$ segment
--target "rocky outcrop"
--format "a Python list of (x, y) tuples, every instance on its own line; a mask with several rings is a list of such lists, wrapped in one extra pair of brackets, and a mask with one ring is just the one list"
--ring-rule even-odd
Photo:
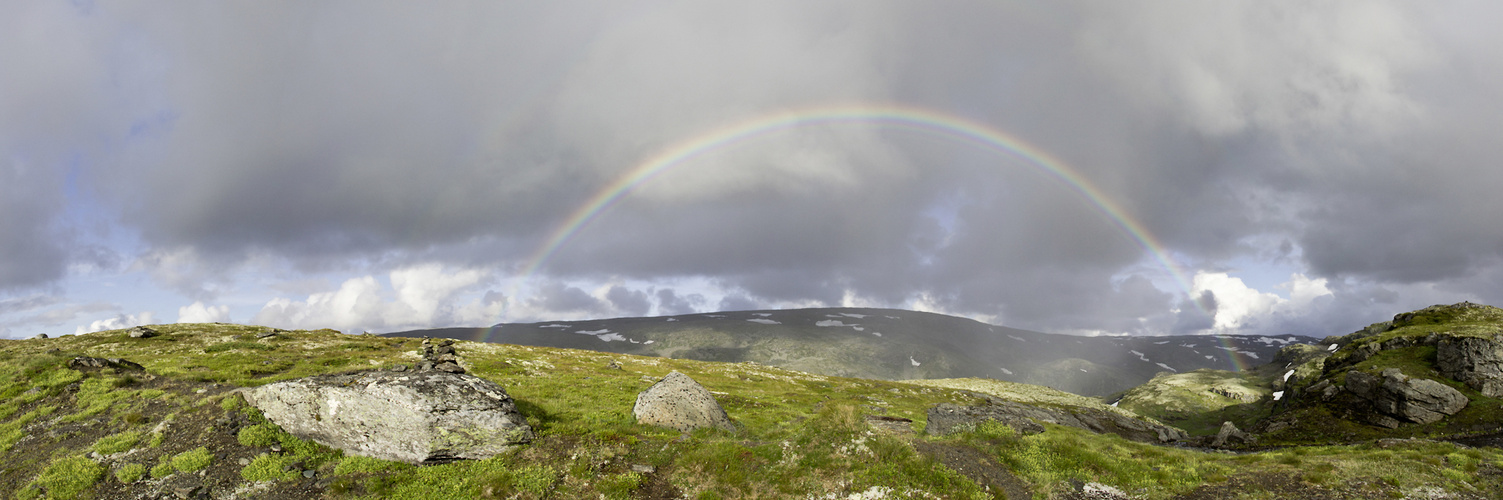
[(1184, 439), (1187, 435), (1180, 429), (1148, 422), (1108, 411), (1080, 407), (1064, 409), (1027, 405), (987, 396), (988, 404), (976, 406), (962, 406), (944, 403), (935, 406), (928, 411), (925, 433), (933, 435), (943, 435), (971, 428), (987, 420), (994, 420), (1009, 426), (1023, 434), (1033, 434), (1043, 432), (1045, 423), (1074, 427), (1094, 432), (1115, 434), (1130, 440), (1145, 442), (1170, 442)]
[(1435, 422), (1461, 411), (1469, 401), (1460, 391), (1432, 380), (1409, 377), (1396, 368), (1382, 370), (1379, 376), (1357, 371), (1349, 372), (1346, 377), (1346, 390), (1371, 403), (1377, 414), (1371, 419), (1372, 423), (1385, 427), (1394, 428), (1402, 421), (1424, 424)]
[(976, 425), (986, 421), (995, 421), (1007, 426), (1024, 435), (1043, 433), (1046, 429), (1034, 420), (1057, 421), (1057, 417), (1035, 407), (1009, 402), (1002, 403), (977, 406), (963, 406), (946, 403), (942, 403), (930, 409), (927, 414), (927, 423), (923, 432), (932, 435), (945, 435), (975, 429)]
[(484, 459), (531, 441), (534, 434), (503, 387), (475, 376), (437, 371), (410, 373), (370, 371), (346, 374), (318, 376), (275, 383), (244, 392), (245, 399), (289, 433), (353, 454), (415, 464), (456, 459)]
[(1253, 436), (1239, 429), (1231, 421), (1224, 421), (1215, 437), (1211, 443), (1211, 447), (1222, 448), (1235, 441), (1241, 444), (1246, 444), (1251, 443), (1256, 440)]
[(733, 432), (734, 426), (726, 413), (709, 391), (686, 375), (673, 370), (661, 380), (639, 394), (633, 408), (633, 414), (639, 423), (671, 428), (684, 432), (702, 428), (717, 428)]
[(97, 370), (107, 368), (119, 370), (140, 371), (145, 371), (144, 367), (140, 364), (124, 359), (116, 358), (75, 357), (68, 362), (69, 368), (82, 371), (89, 370)]
[(127, 335), (132, 338), (148, 338), (157, 336), (160, 334), (155, 330), (145, 326), (138, 326), (132, 328), (127, 331)]
[(1437, 357), (1436, 368), (1441, 374), (1465, 383), (1470, 387), (1488, 397), (1503, 397), (1503, 335), (1494, 334), (1490, 337), (1451, 337), (1440, 340), (1437, 344)]

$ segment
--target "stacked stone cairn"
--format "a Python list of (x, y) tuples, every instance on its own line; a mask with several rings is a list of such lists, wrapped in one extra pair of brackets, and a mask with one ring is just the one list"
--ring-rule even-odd
[(457, 352), (454, 347), (454, 341), (449, 339), (440, 340), (435, 347), (432, 338), (424, 337), (420, 353), (423, 360), (416, 365), (416, 371), (440, 371), (457, 374), (465, 373), (467, 371), (457, 363)]

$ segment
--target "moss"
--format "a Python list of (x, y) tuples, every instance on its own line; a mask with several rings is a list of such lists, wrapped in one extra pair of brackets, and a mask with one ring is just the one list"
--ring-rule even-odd
[(85, 457), (74, 456), (55, 460), (47, 466), (37, 478), (34, 484), (47, 492), (50, 498), (65, 500), (79, 498), (81, 494), (91, 488), (105, 473), (105, 467)]
[(207, 468), (211, 463), (213, 459), (213, 454), (204, 447), (201, 447), (196, 449), (181, 453), (172, 457), (170, 462), (174, 470), (178, 472), (195, 472)]
[(139, 443), (142, 437), (142, 433), (137, 431), (128, 431), (102, 437), (94, 443), (91, 450), (102, 455), (109, 455), (129, 450)]
[(250, 481), (289, 481), (301, 478), (300, 471), (284, 470), (296, 460), (293, 456), (263, 454), (259, 455), (243, 468), (240, 474), (243, 479)]
[(118, 481), (127, 484), (136, 482), (145, 477), (147, 470), (144, 465), (136, 463), (127, 463), (115, 471), (115, 476)]
[(346, 456), (336, 465), (333, 473), (337, 475), (360, 474), (367, 474), (403, 470), (412, 466), (402, 463), (361, 456)]

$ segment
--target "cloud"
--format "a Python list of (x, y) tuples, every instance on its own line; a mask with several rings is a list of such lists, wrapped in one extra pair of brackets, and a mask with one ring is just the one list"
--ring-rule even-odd
[(661, 288), (656, 291), (657, 305), (657, 311), (659, 315), (679, 315), (700, 312), (698, 307), (706, 302), (703, 295), (691, 293), (685, 296), (680, 296), (672, 288)]
[(191, 304), (178, 309), (178, 318), (177, 323), (205, 323), (230, 322), (229, 307), (225, 305), (212, 306), (204, 304), (203, 302), (195, 302)]
[(110, 330), (129, 328), (136, 326), (152, 324), (155, 322), (154, 314), (148, 311), (144, 311), (135, 315), (122, 313), (113, 317), (94, 321), (86, 325), (81, 325), (77, 327), (74, 333), (79, 334), (89, 333)]
[[(1503, 128), (1503, 60), (1495, 57), (1500, 35), (1480, 21), (1503, 13), (1493, 5), (1342, 1), (1295, 7), (1256, 1), (1099, 3), (816, 3), (778, 0), (752, 3), (471, 4), (432, 9), (396, 2), (192, 5), (40, 3), (0, 6), (0, 179), (0, 292), (17, 297), (79, 288), (93, 278), (142, 272), (186, 303), (219, 304), (276, 274), (281, 287), (254, 320), (284, 326), (378, 329), (624, 314), (678, 314), (716, 307), (862, 304), (938, 310), (1043, 330), (1096, 333), (1346, 328), (1338, 315), (1372, 315), (1419, 300), (1503, 302), (1501, 199), (1503, 145), (1491, 133)], [(862, 102), (905, 105), (980, 123), (1029, 146), (1021, 156), (916, 121), (844, 119), (784, 123), (732, 142), (714, 139), (757, 118)], [(1285, 301), (1216, 271), (1250, 266), (1299, 276)], [(577, 229), (526, 282), (490, 290), (530, 260), (559, 230)], [(1161, 250), (1206, 282), (1184, 291), (1152, 253)], [(635, 168), (667, 156), (684, 160), (629, 187)], [(630, 189), (575, 227), (573, 215), (625, 187)], [(80, 314), (62, 303), (93, 303), (70, 295), (45, 313)], [(298, 274), (332, 277), (311, 288)]]
[(505, 301), (498, 292), (490, 291), (468, 303), (457, 299), (462, 292), (481, 286), (492, 278), (488, 271), (476, 269), (452, 269), (436, 264), (424, 264), (392, 270), (389, 274), (390, 288), (383, 286), (373, 275), (345, 280), (337, 290), (310, 294), (306, 299), (300, 301), (279, 297), (268, 301), (254, 318), (255, 323), (288, 328), (333, 328), (348, 332), (361, 331), (395, 331), (400, 329), (487, 324), (483, 322), (498, 316)]

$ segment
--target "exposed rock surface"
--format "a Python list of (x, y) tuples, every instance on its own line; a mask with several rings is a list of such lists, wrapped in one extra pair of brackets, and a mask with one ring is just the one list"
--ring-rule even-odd
[(358, 455), (410, 463), (487, 458), (533, 439), (532, 431), (503, 387), (475, 376), (435, 371), (412, 373), (369, 371), (348, 374), (317, 376), (271, 384), (245, 392), (245, 398), (270, 420), (291, 434)]
[(94, 370), (106, 368), (111, 368), (119, 370), (144, 371), (144, 367), (137, 363), (124, 359), (116, 358), (75, 357), (68, 362), (68, 367), (77, 370)]
[(639, 394), (633, 408), (633, 414), (639, 423), (667, 427), (686, 432), (701, 428), (717, 428), (734, 431), (734, 427), (726, 413), (709, 391), (686, 375), (673, 370), (661, 380)]
[(1488, 397), (1503, 397), (1503, 335), (1495, 335), (1491, 338), (1475, 337), (1458, 337), (1441, 339), (1437, 345), (1437, 369), (1444, 375), (1463, 382)]
[[(1374, 410), (1391, 418), (1422, 424), (1438, 421), (1465, 408), (1469, 401), (1460, 391), (1432, 380), (1409, 377), (1396, 368), (1384, 369), (1378, 376), (1356, 371), (1349, 372), (1346, 377), (1346, 390), (1372, 403)], [(1397, 422), (1379, 418), (1373, 422), (1385, 427), (1397, 427)]]
[(132, 328), (127, 331), (128, 336), (132, 338), (147, 338), (159, 335), (157, 331), (151, 328), (144, 326), (138, 326)]
[(1068, 410), (1028, 405), (983, 395), (989, 404), (977, 406), (962, 406), (944, 403), (929, 409), (925, 433), (935, 435), (949, 434), (987, 420), (996, 420), (1024, 434), (1034, 434), (1044, 431), (1043, 422), (1079, 428), (1094, 432), (1115, 434), (1131, 440), (1143, 442), (1168, 442), (1181, 440), (1188, 436), (1181, 430), (1176, 428), (1152, 423), (1107, 411), (1090, 408), (1072, 408)]
[(1220, 448), (1234, 441), (1245, 444), (1255, 441), (1254, 437), (1239, 429), (1231, 421), (1224, 421), (1210, 446)]

